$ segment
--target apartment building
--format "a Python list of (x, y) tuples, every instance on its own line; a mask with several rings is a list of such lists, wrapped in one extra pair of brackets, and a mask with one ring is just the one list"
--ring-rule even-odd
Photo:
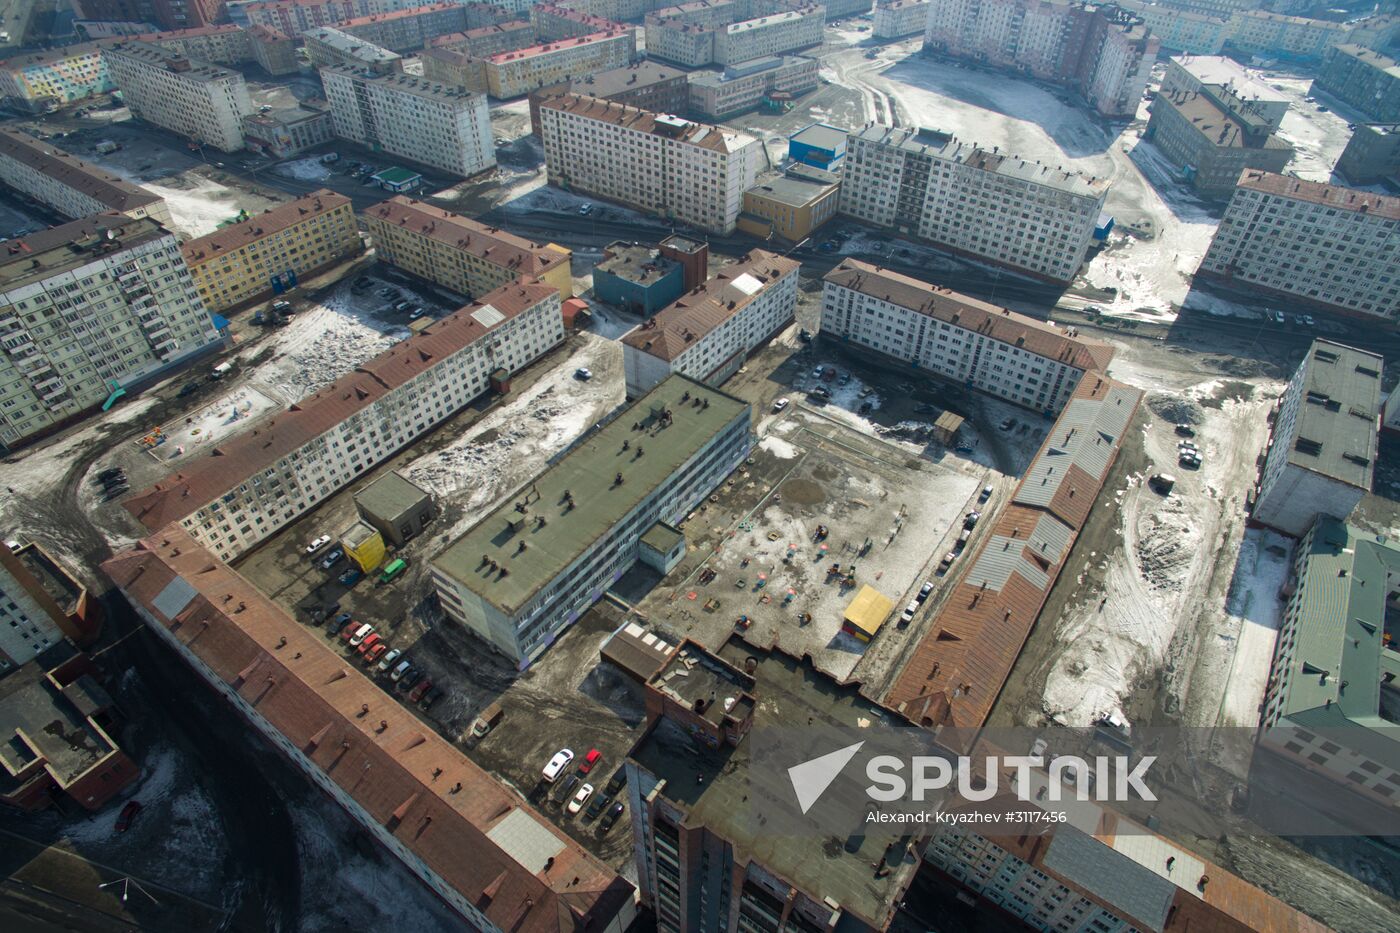
[(818, 5), (802, 5), (723, 26), (715, 32), (713, 62), (721, 66), (728, 66), (762, 58), (768, 58), (818, 46), (824, 41), (825, 7)]
[(549, 183), (624, 203), (634, 208), (719, 233), (732, 232), (742, 205), (742, 192), (752, 186), (764, 157), (761, 142), (745, 134), (585, 96), (566, 94), (541, 100), (540, 114)]
[(330, 142), (334, 137), (332, 117), (328, 110), (299, 106), (292, 108), (279, 108), (246, 116), (243, 121), (245, 141), (249, 148), (279, 159), (288, 158), (306, 150)]
[(384, 76), (344, 68), (326, 67), (320, 71), (330, 105), (336, 135), (424, 165), (432, 166), (462, 177), (471, 177), (497, 165), (485, 97), (401, 73)]
[(508, 22), (477, 27), (458, 32), (432, 37), (426, 43), (427, 49), (442, 49), (454, 51), (470, 58), (480, 59), (498, 53), (535, 45), (536, 31), (532, 24), (524, 20), (513, 20)]
[(524, 670), (607, 589), (640, 559), (665, 574), (685, 552), (685, 538), (674, 526), (744, 460), (752, 446), (749, 404), (682, 376), (672, 376), (579, 442), (449, 545), (431, 564), (431, 579), (447, 619), (460, 625)]
[(1400, 316), (1400, 199), (1266, 172), (1245, 171), (1195, 275), (1199, 278), (1215, 279), (1254, 291), (1265, 291), (1334, 312), (1395, 322)]
[(334, 27), (317, 27), (303, 33), (302, 38), (307, 57), (313, 67), (344, 67), (380, 75), (402, 70), (402, 58), (399, 54), (344, 32)]
[(1156, 3), (1136, 0), (1118, 0), (1117, 5), (1141, 19), (1145, 27), (1159, 40), (1162, 49), (1202, 56), (1218, 56), (1235, 28), (1228, 14), (1223, 16), (1182, 10)]
[(739, 369), (750, 354), (792, 321), (796, 305), (799, 263), (763, 250), (753, 250), (744, 258), (721, 267), (711, 279), (687, 293), (631, 331), (622, 339), (627, 396), (637, 399), (675, 373), (709, 385), (720, 385)]
[(920, 280), (848, 258), (824, 277), (821, 332), (824, 336), (859, 345), (884, 356), (928, 370), (956, 384), (964, 385), (1038, 412), (1055, 416), (1069, 402), (1087, 372), (1105, 370), (1114, 354), (1110, 345), (1079, 337), (1075, 331), (1007, 310)]
[(1070, 282), (1082, 266), (1107, 194), (1107, 180), (1023, 160), (995, 149), (989, 151), (939, 131), (894, 128), (873, 124), (850, 135), (841, 186), (840, 212), (860, 220), (930, 241), (955, 252), (987, 260), (1058, 283)]
[(1341, 22), (1314, 19), (1258, 10), (1236, 12), (1232, 17), (1233, 28), (1227, 42), (1228, 46), (1237, 51), (1273, 59), (1281, 58), (1298, 61), (1315, 61), (1321, 59), (1328, 48), (1335, 45), (1352, 44), (1370, 47), (1384, 46), (1390, 38), (1390, 29), (1379, 22)]
[(499, 100), (522, 96), (545, 86), (568, 82), (577, 77), (629, 66), (636, 56), (636, 30), (630, 27), (620, 27), (614, 30), (556, 41), (523, 49), (498, 53), (485, 59), (484, 66), (487, 93)]
[(525, 275), (554, 287), (563, 298), (573, 297), (570, 251), (555, 244), (537, 244), (476, 220), (400, 195), (367, 209), (361, 215), (373, 240), (378, 259), (468, 297), (486, 294)]
[(1371, 487), (1377, 449), (1380, 414), (1382, 358), (1376, 354), (1320, 339), (1316, 340), (1277, 403), (1271, 434), (1259, 480), (1252, 515), (1254, 520), (1294, 537), (1302, 537), (1321, 515), (1345, 520)]
[(467, 27), (466, 7), (462, 4), (442, 2), (352, 18), (337, 26), (345, 33), (398, 53), (407, 53), (422, 49), (429, 40), (435, 37), (464, 31)]
[(227, 66), (234, 66), (253, 60), (252, 49), (248, 33), (235, 24), (201, 26), (185, 29), (135, 35), (128, 40), (147, 43), (158, 46), (185, 57)]
[(176, 364), (220, 339), (181, 259), (177, 238), (149, 217), (134, 218), (105, 212), (8, 242), (0, 260), (0, 443), (10, 449), (102, 404), (114, 390)]
[(559, 294), (553, 287), (528, 279), (497, 289), (361, 365), (353, 372), (203, 455), (148, 489), (126, 499), (122, 505), (152, 533), (171, 526), (186, 533), (221, 560), (232, 560), (463, 407), (488, 389), (490, 373), (501, 368), (512, 374), (527, 365), (564, 339)]
[(1354, 45), (1339, 45), (1325, 50), (1317, 76), (1312, 85), (1313, 93), (1322, 90), (1345, 102), (1375, 122), (1388, 123), (1400, 122), (1400, 61), (1371, 49)]
[(105, 52), (114, 82), (133, 115), (202, 144), (227, 152), (243, 149), (242, 117), (254, 112), (243, 76), (226, 68), (192, 60), (149, 43), (124, 41), (107, 47)]
[(873, 38), (891, 40), (924, 33), (927, 25), (930, 0), (877, 0), (874, 9), (872, 32)]
[(870, 13), (872, 8), (872, 0), (831, 0), (820, 4), (826, 8), (825, 21), (833, 23), (839, 20), (860, 16)]
[(33, 113), (48, 112), (69, 103), (112, 91), (116, 88), (99, 43), (84, 43), (41, 52), (18, 55), (0, 60), (0, 96), (7, 105)]
[(295, 287), (302, 278), (356, 255), (363, 249), (350, 199), (327, 189), (320, 190), (183, 244), (182, 253), (202, 299), (209, 311), (223, 311)]
[(1151, 115), (1144, 138), (1151, 141), (1168, 160), (1179, 168), (1182, 176), (1198, 192), (1208, 197), (1229, 198), (1242, 171), (1249, 169), (1280, 173), (1294, 156), (1293, 146), (1275, 133), (1270, 117), (1256, 109), (1253, 101), (1238, 96), (1226, 85), (1206, 85), (1199, 91), (1182, 90), (1158, 93), (1151, 106)]
[(1385, 536), (1363, 531), (1338, 518), (1322, 516), (1304, 533), (1295, 550), (1290, 587), (1266, 688), (1260, 743), (1313, 773), (1324, 775), (1353, 793), (1365, 795), (1391, 809), (1400, 797), (1400, 747), (1394, 726), (1395, 671), (1400, 668), (1400, 654), (1386, 635), (1389, 598), (1400, 586), (1400, 550)]
[(545, 86), (529, 95), (529, 105), (532, 131), (537, 137), (540, 133), (539, 104), (545, 97), (566, 93), (579, 94), (624, 104), (657, 113), (681, 114), (689, 107), (689, 75), (683, 70), (645, 59), (629, 66), (577, 76), (566, 84)]
[(743, 210), (738, 220), (738, 229), (764, 239), (775, 236), (792, 243), (800, 242), (833, 217), (838, 210), (840, 178), (839, 174), (796, 163), (782, 174), (763, 179), (744, 193)]
[(221, 0), (131, 0), (74, 0), (72, 7), (78, 19), (126, 23), (148, 23), (157, 28), (167, 30), (179, 30), (213, 24), (224, 18), (225, 3)]
[(0, 128), (0, 182), (69, 218), (76, 219), (103, 212), (115, 212), (134, 218), (148, 216), (169, 229), (171, 218), (165, 201), (155, 194), (15, 128)]
[(925, 52), (982, 62), (1073, 88), (1102, 114), (1114, 117), (1130, 117), (1136, 112), (1161, 44), (1139, 17), (1116, 5), (1095, 6), (1062, 0), (948, 0), (930, 6), (924, 44)]
[(296, 49), (296, 41), (278, 30), (265, 25), (254, 25), (247, 30), (252, 58), (268, 74), (276, 76), (298, 72), (300, 66)]
[(1163, 95), (1175, 92), (1202, 93), (1222, 93), (1238, 99), (1239, 108), (1258, 118), (1262, 118), (1272, 131), (1277, 131), (1288, 110), (1289, 98), (1287, 94), (1276, 90), (1266, 81), (1250, 74), (1249, 70), (1231, 58), (1215, 55), (1188, 55), (1169, 59), (1160, 90)]
[(752, 60), (720, 71), (704, 71), (691, 74), (689, 89), (691, 112), (709, 119), (724, 119), (757, 108), (767, 96), (778, 94), (796, 97), (816, 89), (819, 84), (820, 65), (817, 59), (803, 56), (787, 56)]
[(1374, 184), (1389, 179), (1400, 181), (1400, 124), (1358, 124), (1336, 164), (1335, 171), (1352, 185), (1363, 185)]
[(591, 13), (585, 10), (548, 3), (533, 5), (529, 11), (529, 20), (540, 42), (547, 42), (614, 30), (622, 27), (621, 23)]
[(0, 542), (0, 674), (29, 662), (66, 638), (76, 645), (87, 646), (97, 637), (102, 620), (102, 612), (96, 601), (90, 598), (86, 588), (39, 546), (31, 542), (11, 550), (10, 542)]
[(767, 58), (821, 44), (825, 16), (824, 7), (779, 0), (697, 0), (647, 14), (645, 21), (646, 48), (650, 57), (693, 68), (710, 64), (733, 65), (759, 58)]
[(380, 0), (267, 0), (246, 5), (244, 12), (250, 26), (266, 26), (296, 40), (307, 30), (318, 27), (338, 24), (350, 19), (401, 7), (388, 5)]

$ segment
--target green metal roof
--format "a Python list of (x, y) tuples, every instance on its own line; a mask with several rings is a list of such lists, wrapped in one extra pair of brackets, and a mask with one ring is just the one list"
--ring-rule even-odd
[(394, 166), (376, 173), (373, 178), (383, 183), (394, 184), (400, 184), (416, 178), (421, 178), (421, 174), (402, 167)]
[(353, 495), (354, 502), (367, 514), (388, 521), (395, 520), (424, 500), (430, 498), (428, 493), (396, 472), (389, 472), (368, 484)]
[[(587, 435), (552, 466), (518, 490), (442, 552), (432, 563), (439, 571), (456, 580), (510, 617), (542, 587), (554, 579), (731, 422), (749, 412), (747, 403), (683, 376), (673, 374), (604, 426)], [(668, 409), (673, 414), (670, 425), (659, 415)], [(482, 558), (496, 561), (498, 571)]]
[(1303, 394), (1288, 455), (1288, 462), (1328, 477), (1369, 491), (1376, 454), (1382, 359), (1374, 354), (1325, 340), (1315, 340), (1304, 364)]

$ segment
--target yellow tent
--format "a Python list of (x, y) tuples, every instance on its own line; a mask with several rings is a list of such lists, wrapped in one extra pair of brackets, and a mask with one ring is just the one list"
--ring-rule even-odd
[(894, 602), (867, 584), (863, 586), (845, 610), (842, 630), (865, 642), (871, 641), (890, 614), (894, 607)]

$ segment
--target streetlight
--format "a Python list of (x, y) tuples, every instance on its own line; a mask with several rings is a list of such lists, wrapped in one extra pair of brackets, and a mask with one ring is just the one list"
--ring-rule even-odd
[(104, 883), (99, 883), (99, 889), (106, 889), (107, 887), (120, 884), (121, 886), (121, 900), (124, 905), (128, 900), (129, 888), (134, 886), (138, 891), (144, 895), (154, 904), (159, 906), (160, 902), (137, 882), (132, 878), (128, 877), (124, 877), (119, 879)]

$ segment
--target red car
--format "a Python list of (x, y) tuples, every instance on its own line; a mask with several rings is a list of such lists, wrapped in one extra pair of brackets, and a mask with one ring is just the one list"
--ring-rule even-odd
[(116, 831), (120, 833), (126, 832), (130, 827), (135, 818), (142, 811), (143, 805), (138, 801), (132, 800), (127, 802), (120, 812), (115, 824)]
[(369, 651), (365, 652), (364, 664), (367, 666), (371, 665), (380, 659), (380, 657), (388, 651), (389, 645), (387, 641), (378, 640)]
[(382, 643), (382, 638), (377, 634), (371, 634), (355, 649), (362, 654), (367, 654), (367, 652), (378, 644)]
[(423, 677), (410, 691), (408, 695), (408, 699), (410, 703), (417, 703), (432, 685), (431, 679), (427, 677)]
[(589, 751), (579, 766), (579, 772), (583, 774), (588, 774), (598, 763), (603, 757), (601, 752), (594, 748)]

